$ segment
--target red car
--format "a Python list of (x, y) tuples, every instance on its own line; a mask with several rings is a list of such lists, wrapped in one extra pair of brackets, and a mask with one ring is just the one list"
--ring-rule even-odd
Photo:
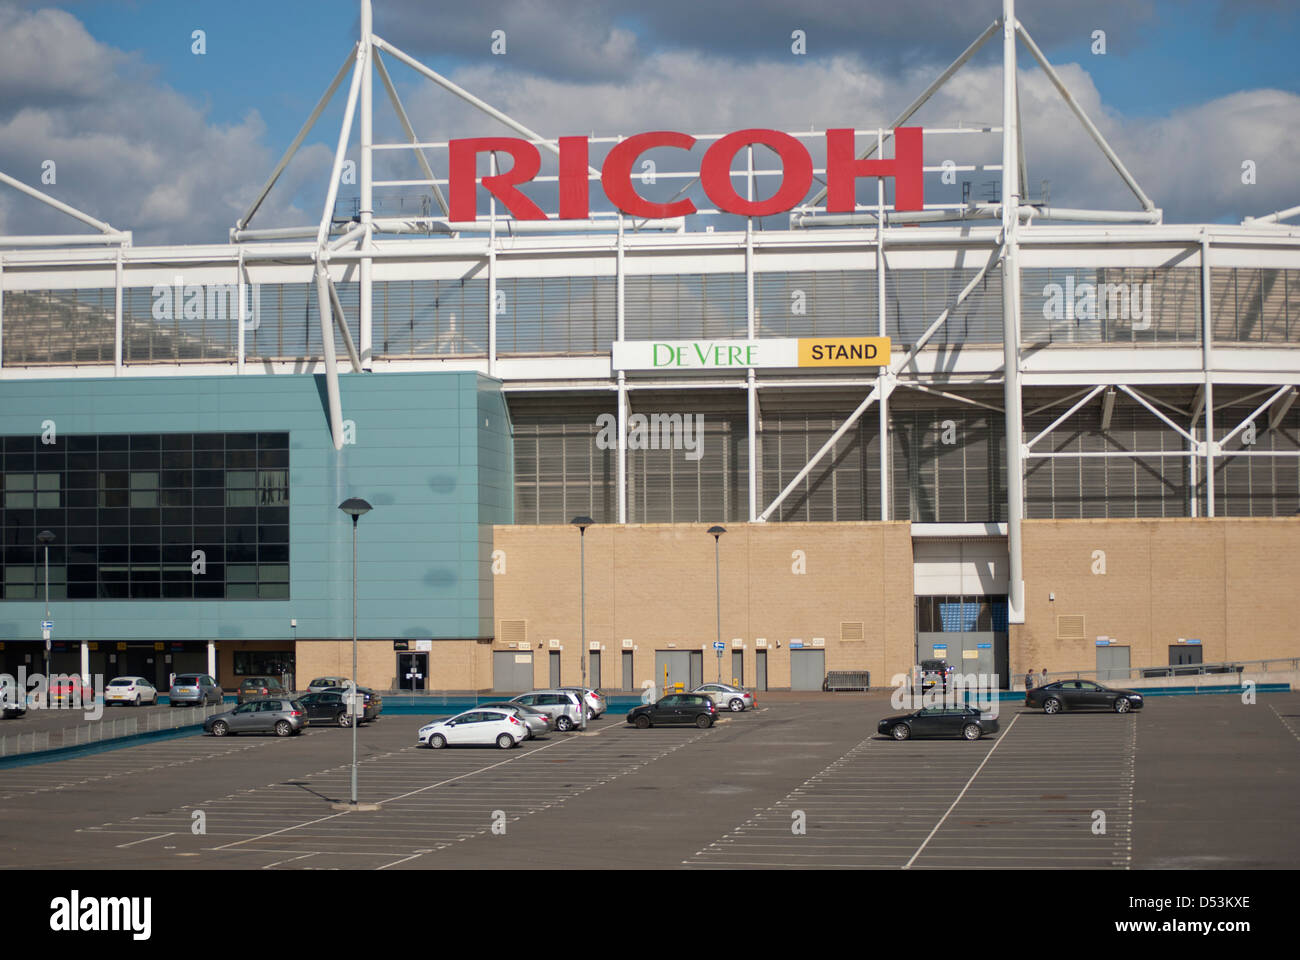
[(89, 705), (94, 703), (95, 695), (92, 687), (84, 682), (80, 676), (76, 675), (69, 676), (55, 676), (50, 679), (48, 691), (48, 705), (54, 707), (66, 706), (71, 707), (80, 707)]

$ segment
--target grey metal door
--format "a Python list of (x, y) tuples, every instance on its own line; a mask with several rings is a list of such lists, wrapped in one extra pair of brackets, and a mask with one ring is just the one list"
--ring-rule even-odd
[(634, 678), (634, 655), (631, 651), (622, 652), (622, 689), (626, 691), (636, 690)]
[(733, 685), (744, 686), (744, 660), (742, 651), (733, 651), (732, 656), (731, 677), (730, 681)]
[(821, 690), (825, 679), (825, 650), (791, 650), (791, 690)]
[[(1201, 664), (1203, 660), (1202, 646), (1197, 645), (1176, 644), (1178, 645), (1169, 645), (1169, 664), (1175, 666)], [(1191, 673), (1196, 671), (1186, 671)]]
[(1096, 646), (1097, 681), (1104, 685), (1114, 682), (1126, 682), (1129, 676), (1130, 660), (1130, 648), (1126, 646)]
[(690, 651), (690, 674), (687, 689), (689, 690), (694, 689), (699, 686), (704, 682), (703, 675), (703, 651)]
[(533, 660), (531, 652), (504, 651), (493, 651), (493, 689), (497, 691), (519, 693), (532, 689), (534, 685), (533, 674)]
[(549, 665), (550, 687), (555, 688), (562, 686), (561, 673), (561, 652), (552, 651), (549, 656)]
[(589, 664), (587, 680), (587, 686), (593, 689), (600, 689), (601, 685), (601, 655), (600, 651), (591, 651), (589, 655)]
[(755, 656), (756, 662), (755, 689), (761, 691), (767, 690), (767, 650), (757, 650)]
[(656, 666), (654, 680), (655, 686), (662, 694), (664, 690), (674, 688), (676, 684), (683, 684), (683, 689), (690, 690), (691, 668), (691, 651), (656, 651)]

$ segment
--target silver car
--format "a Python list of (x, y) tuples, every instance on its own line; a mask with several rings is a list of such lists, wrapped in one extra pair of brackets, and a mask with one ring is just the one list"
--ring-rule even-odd
[(579, 724), (583, 707), (578, 694), (572, 690), (547, 689), (531, 691), (513, 698), (509, 702), (533, 707), (551, 717), (556, 729), (561, 732), (567, 732)]
[(295, 700), (284, 698), (264, 698), (246, 702), (229, 711), (211, 716), (204, 721), (203, 730), (219, 737), (243, 733), (274, 733), (282, 738), (299, 733), (310, 724), (305, 707)]
[(515, 714), (526, 726), (528, 733), (528, 738), (544, 735), (551, 731), (551, 719), (549, 715), (538, 708), (520, 703), (506, 701), (478, 704), (476, 708), (489, 708), (509, 711)]
[(211, 703), (223, 703), (224, 691), (209, 674), (177, 674), (168, 692), (170, 705), (174, 707), (185, 704), (204, 705)]
[(715, 682), (703, 684), (690, 692), (694, 693), (703, 694), (711, 698), (718, 709), (726, 709), (736, 713), (753, 708), (756, 704), (753, 693), (743, 688)]
[(607, 703), (604, 697), (595, 689), (575, 686), (570, 688), (566, 686), (558, 689), (573, 691), (582, 695), (586, 706), (588, 719), (597, 719), (607, 711)]

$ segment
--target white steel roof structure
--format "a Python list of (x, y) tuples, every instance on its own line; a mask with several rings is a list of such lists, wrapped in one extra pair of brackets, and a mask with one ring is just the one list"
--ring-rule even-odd
[[(1002, 126), (925, 129), (927, 138), (1001, 134), (1000, 163), (979, 167), (1001, 173), (998, 202), (928, 205), (915, 212), (886, 204), (882, 178), (875, 203), (847, 213), (827, 213), (823, 188), (791, 210), (788, 230), (756, 230), (751, 216), (741, 229), (689, 231), (683, 217), (649, 221), (606, 210), (583, 221), (523, 221), (501, 214), (493, 198), (485, 218), (453, 221), (438, 167), (449, 144), (420, 141), (383, 61), (389, 56), (544, 150), (558, 155), (557, 143), (500, 112), (373, 33), (370, 0), (360, 0), (360, 37), (287, 151), (222, 245), (135, 247), (124, 234), (5, 176), (0, 179), (101, 231), (88, 237), (0, 238), (0, 379), (125, 375), (326, 373), (331, 436), (337, 449), (344, 442), (336, 337), (353, 371), (471, 369), (501, 379), (510, 393), (613, 392), (623, 437), (632, 394), (641, 390), (735, 389), (745, 393), (749, 427), (749, 520), (763, 522), (873, 404), (886, 432), (891, 394), (899, 387), (1000, 412), (1006, 422), (1011, 622), (1024, 622), (1020, 540), (1025, 461), (1065, 455), (1038, 447), (1047, 433), (1088, 404), (1100, 402), (1107, 423), (1119, 390), (1184, 438), (1189, 462), (1203, 461), (1211, 516), (1215, 462), (1255, 417), (1280, 418), (1293, 403), (1300, 380), (1300, 339), (1286, 327), (1281, 337), (1248, 344), (1216, 333), (1211, 269), (1300, 270), (1300, 226), (1285, 223), (1300, 207), (1234, 225), (1168, 225), (1016, 17), (1014, 0), (944, 72), (885, 128), (857, 132), (873, 142), (859, 157), (872, 157), (985, 43), (1002, 34)], [(499, 347), (498, 283), (575, 276), (612, 280), (612, 340), (637, 339), (627, 326), (627, 279), (682, 273), (744, 275), (744, 321), (732, 336), (765, 336), (754, 284), (769, 272), (869, 270), (874, 276), (876, 329), (855, 331), (888, 336), (886, 303), (893, 273), (911, 270), (957, 271), (959, 292), (901, 334), (892, 361), (869, 374), (771, 374), (750, 369), (730, 375), (640, 376), (612, 368), (606, 342), (537, 350)], [(1199, 300), (1176, 308), (1199, 320), (1199, 329), (1163, 340), (1133, 325), (1124, 350), (1103, 321), (1101, 334), (1026, 348), (1023, 272), (1077, 269), (1181, 272), (1199, 285)], [(1031, 54), (1138, 203), (1133, 211), (1070, 209), (1028, 202), (1017, 84), (1017, 42)], [(763, 390), (856, 389), (862, 401), (782, 491), (765, 505), (757, 497), (754, 441)], [(93, 352), (69, 333), (67, 350), (21, 356), (12, 344), (19, 324), (5, 304), (34, 291), (82, 291), (113, 290), (111, 346)], [(254, 217), (350, 70), (347, 98), (320, 220), (313, 225), (253, 226)], [(377, 285), (401, 281), (457, 284), (486, 281), (483, 295), (436, 335), (399, 349), (377, 344), (374, 319)], [(956, 349), (936, 348), (934, 339), (969, 297), (996, 279), (1001, 289), (1001, 326), (997, 338), (960, 339)], [(163, 359), (133, 344), (160, 334), (124, 304), (124, 290), (175, 288), (176, 331)], [(181, 304), (191, 289), (226, 286), (238, 308), (217, 318), (216, 347), (208, 327), (181, 326)], [(375, 189), (427, 188), (439, 216), (376, 218)], [(1214, 386), (1254, 387), (1261, 402), (1235, 428), (1216, 440)], [(355, 120), (359, 145), (359, 216), (337, 223), (334, 206)], [(1057, 389), (1049, 406), (1065, 408), (1053, 425), (1023, 443), (1025, 387)], [(251, 293), (277, 284), (281, 301), (278, 345), (266, 347)], [(414, 158), (424, 176), (411, 180), (375, 180), (374, 151), (403, 151)], [(374, 143), (374, 78), (377, 73), (405, 141)], [(880, 444), (881, 519), (890, 519), (888, 446)], [(618, 450), (619, 521), (627, 521), (626, 449)], [(77, 314), (108, 340), (107, 303)], [(752, 200), (756, 181), (783, 171), (755, 169), (752, 145), (743, 177)], [(1194, 390), (1190, 405), (1154, 396), (1161, 386)], [(465, 317), (482, 309), (483, 342), (474, 341)], [(1295, 456), (1233, 448), (1231, 456)], [(683, 181), (679, 196), (695, 183), (692, 174), (666, 173)], [(1143, 451), (1110, 451), (1099, 455), (1141, 457)], [(302, 311), (291, 332), (282, 317)], [(592, 144), (614, 145), (622, 138), (592, 138)]]

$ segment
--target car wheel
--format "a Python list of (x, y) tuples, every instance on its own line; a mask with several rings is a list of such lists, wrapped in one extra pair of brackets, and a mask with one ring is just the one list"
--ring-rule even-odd
[(133, 706), (137, 707), (141, 706), (142, 699), (141, 695), (137, 694)]
[(428, 740), (428, 746), (433, 749), (439, 749), (444, 748), (447, 744), (447, 740), (443, 735), (435, 733), (430, 736)]
[(556, 727), (559, 732), (567, 732), (573, 728), (573, 721), (567, 716), (560, 716), (556, 722)]
[(1061, 710), (1061, 702), (1055, 698), (1048, 698), (1043, 705), (1044, 712), (1047, 714), (1058, 714)]
[(211, 730), (212, 734), (217, 737), (221, 737), (226, 736), (229, 731), (228, 724), (224, 721), (218, 721), (213, 724)]
[(978, 740), (981, 736), (982, 731), (977, 724), (971, 723), (964, 726), (962, 732), (964, 739), (968, 741)]
[(516, 741), (509, 733), (501, 733), (496, 740), (497, 746), (502, 749), (508, 749), (515, 745)]
[(743, 711), (745, 707), (743, 699), (739, 698), (730, 700), (729, 707), (732, 712), (739, 712)]
[(703, 714), (697, 717), (696, 722), (698, 728), (705, 729), (712, 725), (713, 718)]
[(338, 726), (346, 728), (351, 726), (350, 715), (345, 712), (341, 712), (336, 719)]
[(642, 714), (635, 719), (635, 726), (640, 729), (645, 729), (651, 727), (651, 721), (649, 717)]
[(282, 737), (287, 737), (293, 733), (293, 729), (292, 724), (285, 720), (281, 720), (276, 723), (274, 729), (277, 736)]
[(910, 738), (911, 734), (910, 728), (905, 724), (901, 723), (895, 725), (891, 730), (891, 734), (896, 741), (904, 741)]
[(1130, 701), (1127, 698), (1121, 697), (1114, 700), (1113, 708), (1116, 713), (1125, 713), (1129, 711), (1131, 707)]

